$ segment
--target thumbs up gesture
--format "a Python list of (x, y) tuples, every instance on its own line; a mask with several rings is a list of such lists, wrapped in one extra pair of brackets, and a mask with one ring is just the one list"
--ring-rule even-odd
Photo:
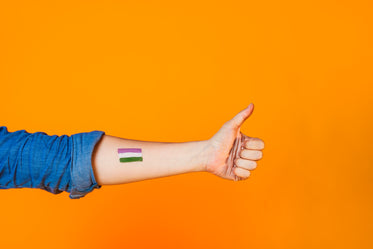
[(206, 171), (214, 174), (225, 179), (238, 181), (247, 179), (250, 175), (250, 171), (255, 169), (257, 166), (257, 161), (262, 158), (262, 151), (264, 148), (264, 143), (261, 139), (253, 137), (249, 137), (241, 133), (240, 129), (245, 120), (252, 114), (254, 107), (252, 103), (249, 106), (240, 112), (232, 119), (226, 122), (216, 134), (208, 140), (206, 149), (208, 152), (205, 167)]

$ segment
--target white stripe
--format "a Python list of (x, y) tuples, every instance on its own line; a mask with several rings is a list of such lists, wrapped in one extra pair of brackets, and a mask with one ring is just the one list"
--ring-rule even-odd
[(136, 157), (142, 157), (142, 153), (130, 152), (126, 152), (122, 153), (118, 153), (119, 157), (121, 158)]

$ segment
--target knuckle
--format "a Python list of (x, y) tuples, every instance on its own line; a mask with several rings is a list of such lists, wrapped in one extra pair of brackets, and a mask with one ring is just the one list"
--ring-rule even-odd
[(223, 124), (223, 127), (230, 130), (234, 130), (236, 127), (237, 126), (235, 122), (232, 121), (234, 120), (230, 120), (226, 122)]
[(258, 151), (257, 154), (257, 158), (260, 159), (262, 158), (263, 154), (263, 152), (262, 151)]
[(250, 177), (251, 173), (252, 172), (248, 171), (247, 172), (245, 176), (246, 179)]
[(233, 127), (231, 128), (235, 130), (239, 128), (239, 124), (236, 122), (232, 122), (231, 127)]
[(261, 140), (261, 149), (264, 149), (265, 148), (265, 144), (263, 140)]
[(252, 169), (256, 169), (257, 167), (257, 162), (253, 161), (251, 167)]
[(264, 149), (264, 141), (259, 138), (256, 138), (255, 140), (257, 149)]

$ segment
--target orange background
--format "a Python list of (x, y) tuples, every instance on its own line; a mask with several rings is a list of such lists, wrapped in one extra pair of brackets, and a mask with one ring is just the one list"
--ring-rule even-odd
[(372, 1), (85, 1), (2, 1), (0, 5), (0, 62), (1, 102), (0, 123), (11, 131), (25, 129), (29, 132), (43, 131), (50, 135), (71, 134), (103, 129), (108, 135), (148, 141), (179, 142), (208, 139), (227, 121), (253, 101), (255, 108), (254, 113), (240, 129), (245, 135), (262, 138), (266, 144), (262, 159), (249, 180), (238, 182), (228, 181), (206, 173), (191, 173), (127, 184), (103, 187), (78, 200), (70, 200), (66, 192), (54, 195), (39, 189), (12, 189), (0, 191), (2, 217), (0, 230), (1, 248), (291, 248), (372, 248), (373, 200), (372, 153), (373, 127), (372, 94), (373, 72)]

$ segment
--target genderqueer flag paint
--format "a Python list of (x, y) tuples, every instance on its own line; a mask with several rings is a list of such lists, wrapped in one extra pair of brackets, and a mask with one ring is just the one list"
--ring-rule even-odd
[(142, 152), (141, 148), (118, 148), (119, 161), (122, 162), (130, 162), (139, 161), (143, 161)]

